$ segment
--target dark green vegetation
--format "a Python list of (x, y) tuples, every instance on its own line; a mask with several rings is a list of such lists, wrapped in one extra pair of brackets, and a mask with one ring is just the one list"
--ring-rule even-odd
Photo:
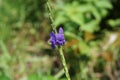
[[(66, 58), (70, 74), (72, 80), (120, 80), (120, 0), (51, 0), (52, 12), (53, 10), (54, 23), (57, 29), (61, 26), (63, 27), (66, 40), (67, 41), (64, 47), (64, 54)], [(52, 29), (51, 24), (48, 13), (49, 12), (45, 5), (47, 0), (0, 0), (0, 80), (66, 80), (65, 77), (61, 61), (60, 60), (59, 55), (57, 50), (52, 50), (48, 42), (49, 38), (49, 34)]]

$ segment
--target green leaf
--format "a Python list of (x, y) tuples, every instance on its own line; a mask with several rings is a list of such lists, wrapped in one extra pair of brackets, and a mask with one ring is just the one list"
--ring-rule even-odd
[(78, 13), (74, 15), (72, 14), (70, 14), (68, 15), (72, 21), (80, 25), (83, 25), (84, 23), (84, 18), (83, 14), (79, 13)]
[(28, 79), (29, 80), (43, 80), (37, 75), (39, 74), (33, 74), (29, 76)]
[(91, 32), (91, 33), (98, 30), (99, 29), (98, 24), (98, 22), (96, 21), (92, 21), (88, 23), (81, 26), (80, 28), (84, 31)]
[(56, 80), (53, 76), (47, 75), (49, 76), (45, 76), (41, 79), (44, 80)]
[(10, 78), (8, 78), (8, 77), (4, 75), (0, 75), (0, 80), (10, 80)]
[(90, 51), (90, 47), (83, 41), (80, 41), (79, 45), (80, 47), (81, 53), (85, 54), (89, 52)]
[(62, 80), (68, 80), (65, 78), (61, 78), (63, 79), (59, 79)]
[(98, 0), (95, 2), (96, 6), (98, 6), (99, 8), (103, 8), (112, 9), (112, 5), (109, 0)]
[(29, 80), (56, 80), (53, 76), (49, 75), (41, 75), (43, 74), (39, 75), (37, 74), (33, 74), (29, 76), (28, 79)]
[(64, 12), (59, 12), (56, 16), (55, 21), (56, 22), (54, 22), (56, 26), (57, 26), (64, 23), (69, 19), (66, 17)]
[(120, 19), (116, 19), (114, 20), (112, 19), (108, 21), (108, 24), (113, 27), (115, 27), (120, 26)]
[(101, 9), (100, 14), (103, 18), (104, 17), (107, 15), (108, 11), (105, 9)]
[(98, 9), (94, 7), (96, 6), (91, 6), (91, 12), (94, 16), (97, 21), (100, 21), (101, 20), (101, 16), (98, 10), (96, 10)]
[(1, 34), (0, 39), (2, 40), (6, 39), (9, 35), (10, 37), (10, 27), (7, 26), (3, 24), (3, 26), (1, 23), (0, 30), (0, 36)]

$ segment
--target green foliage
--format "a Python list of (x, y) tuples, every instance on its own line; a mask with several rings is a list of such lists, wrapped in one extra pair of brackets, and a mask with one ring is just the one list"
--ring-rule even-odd
[(18, 0), (17, 1), (15, 0), (12, 1), (8, 0), (1, 0), (0, 7), (0, 11), (1, 9), (0, 14), (0, 23), (1, 25), (0, 26), (5, 26), (3, 25), (10, 26), (8, 25), (15, 26), (21, 26), (24, 21), (26, 13), (25, 12), (25, 8), (24, 10), (25, 5), (20, 2), (22, 1)]
[(9, 35), (10, 37), (10, 28), (4, 25), (1, 25), (0, 27), (0, 31), (1, 37), (0, 35), (0, 40), (4, 40), (8, 38)]
[(7, 75), (6, 77), (6, 73), (5, 75), (4, 73), (0, 68), (0, 80), (10, 80), (10, 79)]
[(7, 0), (1, 0), (0, 5), (0, 24), (1, 28), (3, 26), (9, 26), (9, 27), (11, 26), (17, 28), (15, 27), (19, 28), (23, 26), (21, 25), (23, 25), (25, 21), (29, 21), (34, 23), (35, 24), (39, 24), (36, 22), (40, 21), (41, 21), (41, 20), (44, 15), (45, 14), (41, 13), (45, 11), (45, 7), (44, 5), (46, 1), (47, 0), (40, 0), (40, 2), (37, 0), (32, 1), (34, 0), (24, 0), (26, 1), (22, 0), (11, 0), (13, 1)]
[(0, 75), (0, 79), (3, 80), (11, 80), (9, 78), (3, 75), (1, 77)]
[(56, 17), (55, 23), (58, 27), (60, 24), (64, 24), (64, 26), (68, 28), (71, 27), (72, 27), (73, 31), (75, 28), (71, 26), (74, 26), (69, 23), (73, 23), (77, 25), (79, 29), (83, 31), (94, 32), (99, 30), (99, 24), (103, 17), (104, 18), (108, 13), (108, 9), (112, 9), (112, 5), (109, 0), (86, 0), (84, 1), (73, 1), (70, 3), (62, 4), (62, 6), (58, 4), (56, 14), (55, 18)]
[(31, 74), (33, 75), (29, 75), (28, 80), (56, 80), (53, 76), (47, 75), (40, 75), (40, 76), (37, 74)]
[(108, 24), (112, 27), (116, 27), (120, 26), (120, 19), (112, 20), (114, 19), (110, 20), (109, 19)]

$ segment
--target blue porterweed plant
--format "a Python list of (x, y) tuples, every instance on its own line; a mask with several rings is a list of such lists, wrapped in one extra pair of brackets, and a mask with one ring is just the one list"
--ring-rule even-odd
[(63, 32), (63, 30), (60, 26), (59, 31), (59, 33), (58, 34), (54, 34), (56, 33), (52, 31), (50, 34), (50, 42), (53, 49), (55, 49), (56, 46), (61, 46), (65, 44), (65, 40)]
[(57, 48), (59, 51), (62, 63), (64, 68), (65, 74), (67, 78), (67, 80), (71, 80), (70, 77), (67, 66), (66, 61), (64, 56), (62, 47), (65, 43), (66, 42), (64, 36), (62, 27), (59, 28), (59, 30), (58, 34), (55, 28), (55, 25), (53, 24), (54, 22), (52, 14), (52, 12), (49, 0), (47, 2), (47, 6), (49, 10), (49, 13), (50, 19), (52, 23), (52, 28), (53, 30), (50, 34), (50, 42), (53, 49), (55, 49), (57, 46)]

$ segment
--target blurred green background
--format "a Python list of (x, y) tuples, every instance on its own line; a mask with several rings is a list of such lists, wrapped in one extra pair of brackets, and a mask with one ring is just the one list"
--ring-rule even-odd
[[(70, 75), (72, 80), (120, 80), (120, 0), (50, 0), (50, 2), (52, 9), (54, 20), (57, 30), (60, 26), (63, 27), (66, 40), (67, 41), (64, 47), (64, 53), (67, 63), (69, 70)], [(49, 39), (49, 34), (52, 30), (51, 26), (51, 22), (49, 18), (49, 12), (46, 6), (46, 0), (0, 0), (0, 80), (66, 80), (66, 79), (61, 61), (59, 57), (59, 52), (56, 50), (52, 50), (50, 44), (48, 43)]]

